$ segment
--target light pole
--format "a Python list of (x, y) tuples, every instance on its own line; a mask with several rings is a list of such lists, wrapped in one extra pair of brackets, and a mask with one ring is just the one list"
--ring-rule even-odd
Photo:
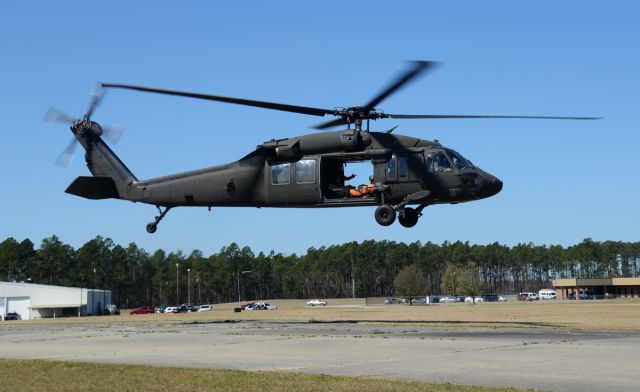
[[(81, 281), (80, 288), (80, 299), (78, 311), (78, 317), (81, 317), (82, 301), (82, 289), (84, 281), (84, 276), (82, 275), (80, 275), (80, 283)], [(30, 277), (29, 279), (26, 281), (30, 281)]]
[(191, 300), (190, 293), (191, 295), (190, 288), (190, 273), (191, 269), (189, 268), (187, 269), (188, 275), (188, 305), (191, 305)]
[(199, 278), (199, 274), (200, 273), (196, 274), (196, 280), (198, 291), (198, 303), (201, 304), (202, 304), (201, 297), (200, 283)]
[(174, 264), (176, 265), (176, 306), (179, 306), (179, 267), (179, 263)]
[(250, 273), (252, 272), (251, 270), (243, 271), (237, 270), (237, 282), (238, 300), (238, 304), (240, 305), (241, 300), (240, 293), (240, 274)]

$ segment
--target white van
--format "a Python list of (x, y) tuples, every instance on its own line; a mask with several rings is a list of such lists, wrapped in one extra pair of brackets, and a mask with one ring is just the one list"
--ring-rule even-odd
[(543, 300), (550, 299), (556, 299), (556, 291), (552, 289), (540, 289), (538, 295), (539, 293), (539, 298)]

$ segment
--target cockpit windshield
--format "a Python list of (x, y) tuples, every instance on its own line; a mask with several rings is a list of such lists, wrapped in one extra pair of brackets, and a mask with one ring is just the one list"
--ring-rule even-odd
[(429, 151), (426, 155), (426, 160), (427, 170), (430, 172), (443, 172), (457, 170), (462, 170), (466, 168), (474, 168), (473, 164), (458, 153), (448, 149), (443, 151), (441, 150)]
[(469, 168), (473, 167), (473, 164), (469, 161), (467, 160), (458, 153), (455, 151), (451, 150), (447, 149), (449, 150), (446, 150), (454, 166), (459, 170), (461, 170), (465, 168)]

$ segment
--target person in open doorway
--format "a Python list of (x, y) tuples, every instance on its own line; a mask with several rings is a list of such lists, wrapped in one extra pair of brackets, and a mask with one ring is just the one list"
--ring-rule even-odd
[(367, 197), (372, 197), (375, 190), (374, 176), (372, 174), (369, 178), (369, 184), (366, 185), (364, 184), (359, 185), (357, 188), (349, 188), (349, 195), (352, 197), (358, 197), (362, 198)]

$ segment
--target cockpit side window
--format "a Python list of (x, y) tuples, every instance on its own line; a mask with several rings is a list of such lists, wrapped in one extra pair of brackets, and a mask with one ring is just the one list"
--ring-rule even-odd
[(395, 181), (399, 180), (404, 181), (409, 178), (409, 165), (408, 156), (403, 154), (393, 154), (387, 163), (386, 172), (386, 179), (389, 181)]
[(393, 181), (397, 180), (397, 158), (396, 154), (393, 154), (389, 160), (388, 159), (386, 170), (386, 177), (387, 181)]
[(448, 159), (442, 151), (432, 151), (427, 154), (426, 164), (428, 172), (438, 172), (453, 171), (452, 166)]

